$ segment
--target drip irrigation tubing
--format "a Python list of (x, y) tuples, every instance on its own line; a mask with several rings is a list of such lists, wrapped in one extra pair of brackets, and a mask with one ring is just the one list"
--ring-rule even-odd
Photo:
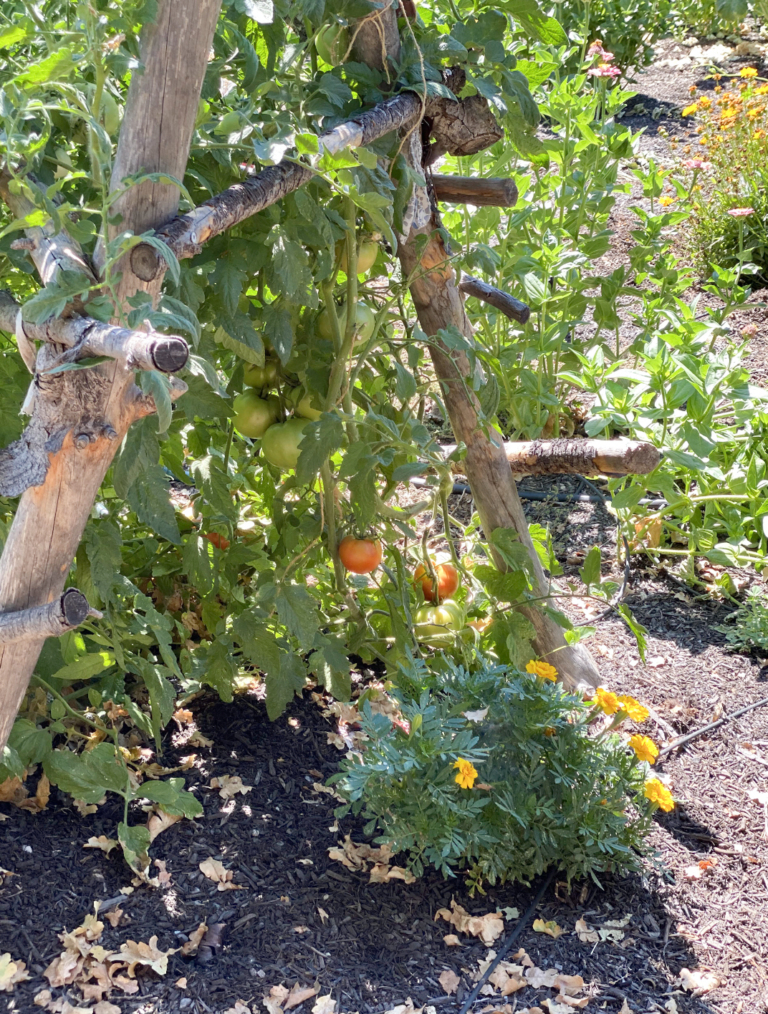
[(466, 1014), (479, 995), (482, 987), (488, 980), (490, 976), (511, 949), (512, 946), (525, 929), (535, 913), (536, 909), (554, 880), (557, 869), (553, 868), (539, 889), (531, 904), (516, 925), (497, 952), (496, 956), (477, 982), (467, 998), (462, 1005), (459, 1014)]

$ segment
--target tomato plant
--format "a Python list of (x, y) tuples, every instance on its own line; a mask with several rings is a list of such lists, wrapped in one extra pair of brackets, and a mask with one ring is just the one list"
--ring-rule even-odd
[(238, 432), (247, 437), (256, 438), (262, 437), (268, 428), (278, 420), (280, 412), (280, 403), (276, 398), (262, 399), (253, 389), (242, 392), (234, 399), (233, 406), (234, 413), (233, 418), (234, 425)]
[(338, 550), (339, 558), (346, 569), (356, 574), (369, 574), (381, 564), (383, 553), (381, 542), (370, 539), (357, 539), (352, 536), (346, 536), (341, 540)]
[(457, 568), (451, 563), (440, 563), (433, 567), (437, 581), (437, 588), (435, 592), (435, 582), (427, 567), (423, 564), (419, 564), (414, 573), (414, 581), (420, 583), (425, 598), (430, 601), (448, 599), (459, 589), (459, 574)]

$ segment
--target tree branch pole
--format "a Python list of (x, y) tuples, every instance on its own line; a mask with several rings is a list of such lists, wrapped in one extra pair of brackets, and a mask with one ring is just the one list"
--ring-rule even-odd
[(103, 614), (96, 610), (90, 608), (86, 598), (78, 589), (68, 588), (62, 595), (49, 604), (11, 613), (0, 613), (0, 645), (51, 637), (58, 637), (76, 628), (90, 615), (100, 619)]
[[(512, 472), (503, 446), (492, 441), (482, 426), (479, 405), (469, 386), (471, 371), (467, 356), (462, 352), (451, 352), (436, 336), (439, 330), (454, 325), (471, 341), (473, 330), (466, 315), (449, 254), (443, 243), (437, 211), (425, 188), (416, 186), (406, 216), (407, 232), (400, 240), (398, 252), (405, 277), (412, 277), (411, 293), (421, 327), (431, 338), (430, 353), (455, 436), (467, 449), (463, 464), (486, 537), (499, 528), (515, 530), (521, 543), (526, 546), (530, 558), (534, 596), (547, 594), (547, 582), (530, 536)], [(589, 652), (581, 645), (568, 645), (558, 623), (534, 607), (520, 607), (521, 611), (534, 626), (536, 652), (555, 666), (562, 681), (568, 686), (598, 686), (599, 674)], [(414, 170), (421, 172), (423, 151), (420, 131), (413, 131), (404, 143), (404, 152)], [(356, 59), (374, 66), (377, 60), (375, 49), (366, 51), (359, 47)], [(389, 8), (378, 15), (385, 25), (396, 16)], [(502, 570), (507, 569), (503, 560), (491, 545), (495, 565)], [(396, 63), (399, 57), (399, 45), (393, 44), (387, 55)], [(384, 38), (392, 33), (384, 28)]]
[(530, 309), (526, 304), (512, 296), (492, 286), (484, 281), (462, 273), (458, 289), (466, 296), (472, 296), (495, 307), (508, 317), (523, 325), (530, 319)]
[[(512, 442), (504, 442), (502, 445), (512, 472), (516, 478), (534, 475), (574, 474), (586, 476), (603, 476), (616, 477), (639, 474), (649, 474), (660, 464), (663, 455), (653, 444), (622, 438), (611, 440), (572, 438)], [(445, 445), (440, 448), (448, 459), (456, 450), (458, 445)], [(463, 461), (452, 462), (452, 471), (464, 472)]]
[(442, 202), (464, 204), (470, 204), (477, 207), (487, 206), (512, 207), (518, 202), (518, 189), (513, 180), (504, 178), (478, 178), (439, 174), (432, 175), (430, 182), (436, 199)]
[[(0, 613), (11, 613), (46, 605), (61, 596), (86, 523), (103, 478), (130, 424), (147, 410), (131, 370), (121, 361), (84, 370), (60, 373), (40, 381), (32, 422), (46, 465), (44, 480), (23, 493), (0, 563)], [(181, 179), (185, 171), (197, 108), (221, 0), (160, 0), (155, 24), (144, 26), (141, 42), (142, 69), (133, 72), (112, 178), (115, 189), (126, 175), (140, 171), (162, 171)], [(5, 744), (42, 647), (43, 636), (2, 646), (0, 650), (0, 748)], [(138, 233), (160, 226), (177, 212), (179, 191), (173, 186), (146, 183), (128, 190), (111, 211), (123, 217), (118, 229)], [(44, 235), (31, 253), (44, 282), (55, 277), (60, 254), (47, 248), (55, 241), (63, 245), (66, 256), (72, 255), (71, 242), (63, 233), (49, 239)], [(141, 288), (156, 297), (160, 285), (146, 285), (123, 263), (119, 297), (122, 302)], [(42, 373), (56, 351), (45, 344), (38, 353), (38, 371)], [(20, 210), (9, 193), (7, 200), (18, 218)]]
[(189, 357), (189, 346), (182, 337), (161, 335), (151, 336), (144, 332), (137, 332), (82, 316), (50, 319), (41, 324), (17, 321), (20, 306), (6, 290), (0, 290), (0, 329), (13, 334), (19, 325), (28, 340), (66, 346), (77, 355), (60, 357), (63, 363), (93, 356), (105, 356), (118, 360), (128, 369), (157, 370), (167, 373), (176, 373), (185, 366)]

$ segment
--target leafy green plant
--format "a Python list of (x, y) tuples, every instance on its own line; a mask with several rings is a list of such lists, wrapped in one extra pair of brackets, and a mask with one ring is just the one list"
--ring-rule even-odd
[(583, 34), (587, 41), (598, 38), (609, 51), (615, 54), (618, 64), (622, 69), (639, 68), (647, 65), (652, 61), (656, 42), (669, 30), (669, 16), (673, 5), (667, 0), (557, 0), (555, 7), (557, 16), (569, 34)]
[(363, 730), (367, 737), (362, 754), (344, 759), (342, 772), (330, 780), (349, 803), (338, 813), (359, 812), (369, 820), (365, 830), (408, 855), (409, 866), (417, 875), (430, 865), (451, 876), (464, 869), (475, 887), (510, 880), (527, 881), (553, 865), (571, 879), (615, 870), (639, 868), (644, 838), (656, 807), (644, 796), (648, 767), (625, 743), (616, 728), (626, 716), (617, 700), (615, 720), (596, 736), (589, 727), (602, 708), (550, 681), (553, 667), (538, 664), (543, 677), (479, 658), (467, 669), (447, 660), (431, 668), (416, 659), (403, 666), (393, 693), (401, 705), (402, 719), (393, 723), (363, 703)]
[(728, 624), (716, 627), (719, 631), (725, 634), (728, 643), (735, 651), (749, 651), (755, 649), (768, 650), (768, 598), (761, 589), (751, 588), (746, 599), (728, 618)]

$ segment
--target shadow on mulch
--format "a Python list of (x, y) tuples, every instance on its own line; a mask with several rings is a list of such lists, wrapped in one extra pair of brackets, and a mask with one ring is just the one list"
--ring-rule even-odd
[[(724, 647), (727, 642), (724, 634), (716, 629), (733, 609), (732, 604), (724, 602), (685, 602), (672, 596), (668, 588), (628, 594), (625, 601), (635, 617), (645, 626), (652, 629), (654, 638), (672, 641), (695, 656), (704, 653), (708, 646)], [(641, 576), (634, 574), (634, 581), (642, 580)], [(679, 585), (675, 585), (673, 590), (680, 591)]]
[[(56, 934), (78, 925), (97, 899), (108, 904), (119, 898), (128, 918), (116, 929), (106, 928), (101, 944), (112, 950), (128, 939), (148, 941), (156, 933), (160, 948), (178, 947), (201, 922), (226, 924), (224, 944), (207, 963), (172, 955), (165, 979), (139, 974), (140, 994), (118, 998), (123, 1012), (222, 1012), (240, 998), (258, 1007), (272, 984), (315, 984), (337, 999), (339, 1011), (382, 1012), (410, 996), (417, 1007), (432, 999), (441, 1013), (454, 1011), (472, 984), (467, 974), (488, 949), (468, 938), (461, 948), (447, 948), (442, 940), (451, 927), (433, 920), (436, 911), (454, 899), (475, 914), (512, 906), (525, 912), (536, 887), (507, 886), (470, 898), (461, 880), (447, 881), (431, 872), (415, 883), (367, 884), (367, 878), (329, 860), (327, 850), (350, 832), (355, 841), (364, 840), (359, 821), (347, 819), (336, 830), (331, 797), (313, 792), (312, 784), (336, 771), (339, 753), (325, 741), (331, 727), (307, 694), (275, 723), (268, 722), (262, 702), (245, 696), (228, 706), (208, 695), (193, 704), (199, 726), (216, 744), (187, 778), (205, 807), (204, 817), (172, 826), (152, 844), (152, 856), (166, 861), (173, 883), (164, 891), (140, 886), (124, 899), (119, 892), (130, 880), (120, 857), (81, 848), (90, 835), (113, 835), (121, 809), (112, 798), (94, 814), (81, 819), (54, 789), (49, 809), (35, 816), (15, 809), (0, 827), (0, 863), (14, 872), (0, 889), (0, 949), (28, 962), (34, 978), (14, 992), (15, 1012), (34, 1012), (33, 995), (47, 985), (42, 970), (61, 950)], [(663, 1010), (681, 966), (696, 967), (696, 958), (656, 892), (672, 876), (651, 864), (645, 876), (605, 877), (603, 891), (593, 884), (567, 892), (563, 883), (542, 904), (536, 915), (557, 921), (567, 932), (556, 941), (527, 929), (519, 941), (539, 966), (583, 975), (600, 1008), (617, 1012), (625, 997), (634, 1011)], [(594, 926), (631, 914), (623, 944), (582, 945), (571, 931), (581, 915)], [(221, 892), (199, 872), (198, 863), (210, 856), (221, 859), (243, 890)], [(232, 802), (204, 787), (214, 775), (237, 774), (252, 789)], [(448, 967), (463, 977), (458, 997), (444, 998), (438, 977)], [(680, 1012), (714, 1012), (708, 1003), (677, 993), (675, 999)], [(552, 992), (527, 989), (516, 994), (518, 1008), (539, 1002)], [(162, 762), (170, 765), (190, 747), (168, 745)], [(130, 821), (143, 823), (144, 815), (135, 804)], [(189, 982), (183, 993), (172, 985), (181, 976)]]

